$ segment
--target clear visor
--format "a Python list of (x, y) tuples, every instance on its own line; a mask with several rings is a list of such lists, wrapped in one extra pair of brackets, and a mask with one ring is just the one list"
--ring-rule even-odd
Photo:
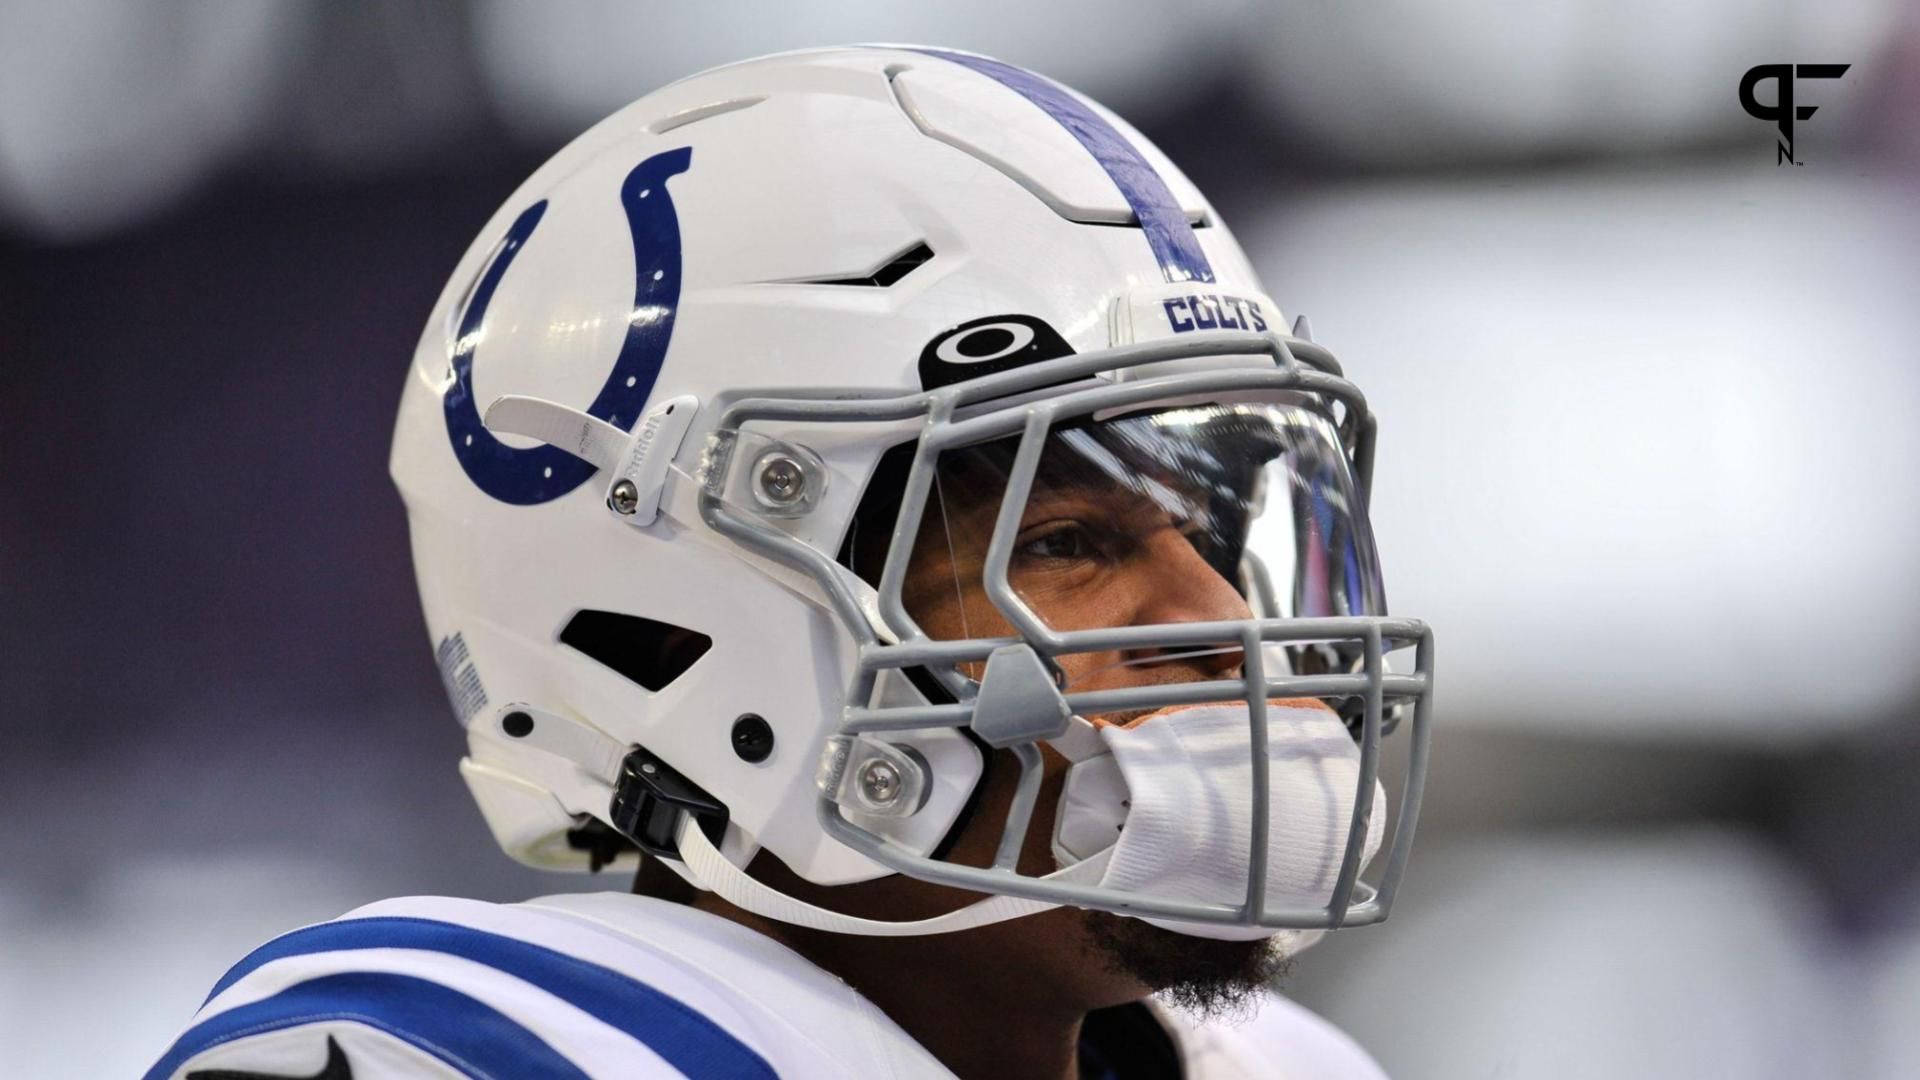
[[(1167, 408), (1063, 425), (1050, 432), (1018, 521), (1007, 572), (1012, 591), (1046, 627), (1057, 631), (1241, 619), (1385, 614), (1385, 601), (1373, 539), (1335, 426), (1309, 407), (1275, 404), (1225, 404)], [(1011, 627), (984, 587), (989, 549), (1019, 442), (1018, 437), (943, 452), (903, 586), (905, 608), (930, 638), (942, 640), (1003, 636)], [(1059, 658), (1073, 689), (1115, 666), (1222, 658), (1211, 667), (1238, 667), (1238, 645), (1224, 641), (1220, 646), (1131, 656)]]
[[(1431, 637), (1418, 621), (1388, 619), (1382, 577), (1352, 460), (1370, 445), (1370, 419), (1335, 377), (1281, 361), (1274, 368), (1169, 376), (1144, 386), (1099, 385), (1055, 399), (1082, 414), (1043, 428), (1033, 412), (971, 410), (953, 396), (929, 399), (929, 421), (918, 440), (893, 447), (875, 463), (845, 530), (837, 530), (838, 564), (876, 589), (858, 597), (804, 527), (821, 462), (792, 445), (715, 438), (702, 513), (724, 534), (814, 572), (840, 617), (862, 640), (839, 729), (821, 759), (821, 821), (833, 838), (887, 868), (955, 887), (1134, 914), (1275, 928), (1349, 925), (1383, 918), (1407, 857), (1425, 757)], [(1088, 726), (1130, 723), (1173, 706), (1248, 701), (1245, 742), (1227, 748), (1246, 760), (1251, 813), (1245, 894), (1215, 897), (1042, 879), (1032, 839), (1045, 784), (1133, 736)], [(1332, 705), (1357, 743), (1350, 811), (1327, 816), (1330, 837), (1344, 828), (1336, 879), (1325, 905), (1298, 906), (1269, 897), (1278, 838), (1271, 816), (1268, 703), (1306, 704)], [(998, 837), (950, 830), (973, 783), (942, 787), (956, 772), (934, 752), (958, 728), (1019, 765)], [(1416, 702), (1408, 780), (1379, 891), (1357, 879), (1385, 812), (1375, 805), (1381, 740), (1405, 703)], [(1276, 394), (1277, 400), (1152, 405), (1088, 413), (1145, 394)], [(860, 405), (796, 403), (793, 418), (864, 417)], [(1413, 646), (1417, 672), (1392, 674), (1383, 654)], [(1350, 448), (1327, 408), (1344, 405), (1356, 444)], [(1017, 430), (1024, 433), (961, 446), (968, 433)], [(1064, 813), (1053, 820), (1055, 848), (1069, 851)], [(1183, 732), (1196, 725), (1141, 725), (1140, 732)]]

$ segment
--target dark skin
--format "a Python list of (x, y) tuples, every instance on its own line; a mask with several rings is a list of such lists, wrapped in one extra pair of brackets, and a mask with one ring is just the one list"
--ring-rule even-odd
[[(1167, 991), (1203, 1008), (1241, 1000), (1265, 985), (1281, 964), (1267, 942), (1227, 942), (1179, 935), (1124, 916), (1066, 908), (954, 933), (898, 938), (832, 934), (765, 919), (691, 887), (650, 861), (635, 890), (681, 901), (776, 939), (861, 992), (960, 1078), (1077, 1078), (1077, 1043), (1086, 1013)], [(1248, 618), (1251, 613), (1238, 591), (1198, 551), (1191, 526), (1133, 493), (1083, 484), (1037, 489), (1021, 522), (1011, 580), (1020, 595), (1055, 629)], [(1005, 635), (1013, 631), (980, 586), (981, 567), (998, 502), (997, 491), (957, 492), (947, 482), (942, 499), (929, 506), (903, 592), (907, 608), (934, 639)], [(802, 901), (859, 917), (892, 921), (927, 919), (971, 904), (980, 895), (898, 875), (834, 888), (807, 882), (765, 851), (748, 867), (754, 877)], [(1148, 650), (1062, 656), (1070, 690), (1091, 690), (1238, 677), (1238, 651), (1196, 655)], [(1008, 751), (998, 751), (977, 813), (964, 825), (947, 858), (977, 868), (991, 865), (1019, 771)], [(1019, 873), (1039, 877), (1056, 870), (1048, 843), (1068, 762), (1043, 746), (1044, 784), (1019, 860)], [(1092, 717), (1096, 723), (1132, 723), (1138, 713)]]

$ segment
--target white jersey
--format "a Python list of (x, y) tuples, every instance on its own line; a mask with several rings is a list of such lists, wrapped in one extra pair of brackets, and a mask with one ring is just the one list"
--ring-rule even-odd
[[(631, 894), (566, 894), (507, 906), (448, 898), (406, 898), (368, 905), (337, 920), (294, 931), (255, 950), (222, 978), (183, 1034), (147, 1074), (148, 1080), (383, 1080), (390, 1077), (588, 1078), (944, 1078), (953, 1075), (888, 1017), (845, 983), (785, 947), (738, 924), (686, 907)], [(1383, 1077), (1377, 1066), (1352, 1040), (1304, 1009), (1276, 996), (1244, 1025), (1194, 1025), (1156, 1010), (1179, 1055), (1184, 1076), (1196, 1080)]]

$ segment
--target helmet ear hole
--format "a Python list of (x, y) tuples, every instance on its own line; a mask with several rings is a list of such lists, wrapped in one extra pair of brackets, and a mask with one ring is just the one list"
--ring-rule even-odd
[(659, 692), (681, 676), (711, 649), (712, 638), (695, 630), (639, 616), (584, 608), (573, 616), (561, 632), (559, 642), (586, 655), (651, 692)]

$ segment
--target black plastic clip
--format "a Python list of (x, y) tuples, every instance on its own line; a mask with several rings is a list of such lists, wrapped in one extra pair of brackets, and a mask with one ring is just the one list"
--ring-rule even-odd
[(729, 815), (726, 806), (643, 748), (635, 747), (624, 759), (619, 780), (608, 811), (612, 823), (646, 853), (661, 858), (680, 859), (676, 839), (682, 814), (690, 814), (715, 847), (721, 845)]

